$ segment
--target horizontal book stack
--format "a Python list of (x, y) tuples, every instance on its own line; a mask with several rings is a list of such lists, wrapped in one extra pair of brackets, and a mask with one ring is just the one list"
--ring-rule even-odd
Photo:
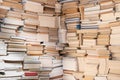
[(39, 56), (43, 54), (43, 46), (39, 44), (28, 44), (27, 47), (27, 54), (30, 55), (39, 55)]
[[(22, 79), (38, 79), (39, 76), (38, 73), (40, 69), (41, 65), (39, 58), (39, 56), (30, 56), (26, 55), (25, 57), (24, 55), (24, 64), (22, 65), (24, 65), (23, 69), (25, 70), (24, 75), (23, 74)], [(28, 70), (29, 70), (29, 71), (28, 72)]]
[[(38, 72), (36, 73), (36, 70), (40, 71), (41, 65), (39, 58), (38, 60), (34, 60), (34, 57), (37, 56), (41, 56), (45, 53), (52, 53), (51, 56), (57, 55), (59, 57), (58, 51), (56, 48), (57, 44), (55, 44), (59, 41), (58, 38), (58, 18), (61, 12), (61, 4), (56, 1), (58, 0), (0, 0), (0, 47), (1, 45), (0, 52), (0, 60), (3, 60), (5, 63), (7, 67), (2, 69), (5, 74), (1, 75), (0, 73), (0, 78), (2, 77), (3, 80), (6, 79), (30, 79), (34, 79), (38, 80), (39, 78), (39, 74)], [(51, 45), (46, 47), (46, 49), (44, 49), (44, 46), (48, 45), (46, 44), (44, 45), (40, 44), (45, 42), (46, 43), (50, 43), (51, 41), (55, 45), (54, 49)], [(36, 69), (31, 69), (35, 67)], [(14, 66), (18, 66), (14, 68)], [(60, 69), (62, 71), (60, 67), (58, 70)], [(38, 73), (37, 77), (36, 75)], [(50, 77), (49, 75), (48, 78)]]
[[(79, 38), (76, 32), (77, 29), (80, 29), (80, 19), (81, 17), (78, 5), (79, 3), (79, 1), (77, 0), (64, 0), (63, 3), (62, 7), (63, 21), (62, 25), (65, 24), (65, 28), (61, 28), (64, 29), (65, 29), (68, 31), (63, 34), (65, 34), (65, 38), (63, 38), (67, 41), (63, 41), (68, 43), (64, 48), (63, 53), (66, 53), (63, 55), (67, 56), (72, 57), (76, 54), (77, 50), (77, 49), (79, 46)], [(66, 80), (67, 79), (67, 75), (70, 76), (67, 74), (63, 75), (66, 76)], [(70, 71), (69, 69), (68, 73)]]
[(41, 79), (45, 79), (46, 80), (53, 79), (51, 80), (62, 78), (63, 73), (62, 64), (62, 60), (60, 58), (58, 59), (49, 55), (43, 55), (45, 56), (40, 56), (39, 61), (40, 59), (41, 67), (39, 74), (39, 78)]
[(111, 46), (109, 46), (109, 49), (111, 53), (112, 58), (111, 59), (113, 60), (109, 60), (109, 68), (110, 70), (108, 75), (108, 79), (111, 80), (116, 79), (116, 80), (120, 78), (120, 75), (118, 71), (119, 69), (120, 68), (116, 67), (120, 65), (119, 60), (119, 46), (120, 48), (119, 41), (119, 24), (120, 26), (119, 21), (114, 22), (110, 23), (111, 31), (112, 29), (110, 37), (110, 42)]
[(82, 80), (83, 78), (83, 73), (79, 72), (78, 73), (77, 60), (76, 58), (68, 57), (63, 57), (63, 70), (64, 72), (63, 79), (68, 80), (74, 80), (78, 79)]
[(99, 29), (98, 33), (99, 31), (97, 39), (97, 45), (104, 45), (102, 46), (106, 45), (104, 46), (109, 45), (110, 45), (110, 33), (111, 33), (110, 29)]
[[(82, 16), (81, 21), (82, 19), (81, 29), (97, 29), (98, 27), (99, 15), (100, 9), (100, 5), (82, 5), (84, 6), (80, 5), (79, 7), (81, 11), (82, 15), (80, 16)], [(84, 9), (81, 8), (85, 7), (84, 8)]]
[[(100, 10), (101, 8), (100, 14), (100, 18), (103, 22), (107, 21), (112, 22), (112, 21), (116, 21), (116, 18), (114, 14), (114, 6), (115, 8), (114, 3), (112, 0), (109, 1), (101, 2), (100, 5)], [(112, 17), (109, 17), (110, 16)]]
[[(101, 11), (101, 7), (100, 3), (104, 1), (109, 1), (107, 0), (103, 0), (99, 1), (95, 0), (89, 1), (91, 0), (85, 1), (80, 0), (80, 3), (78, 3), (79, 10), (78, 11), (80, 12), (75, 13), (73, 10), (73, 13), (65, 13), (63, 10), (63, 14), (66, 14), (62, 16), (61, 21), (62, 27), (59, 28), (62, 28), (64, 26), (66, 26), (67, 33), (66, 34), (66, 38), (67, 45), (66, 45), (61, 53), (63, 56), (64, 54), (63, 63), (63, 70), (64, 72), (63, 79), (68, 80), (78, 80), (76, 79), (85, 80), (98, 80), (100, 79), (107, 80), (107, 76), (109, 68), (108, 67), (108, 62), (110, 54), (110, 50), (109, 52), (108, 47), (110, 44), (110, 36), (111, 32), (110, 25), (108, 21), (101, 21), (100, 13), (101, 14), (102, 14), (106, 11)], [(70, 4), (70, 2), (72, 6), (73, 3), (72, 2), (77, 3), (75, 1), (69, 2), (63, 3), (62, 11), (64, 8), (65, 4)], [(86, 3), (90, 3), (89, 5)], [(80, 14), (78, 17), (78, 13)], [(69, 59), (68, 61), (66, 60)], [(94, 3), (96, 4), (93, 4)]]
[(116, 60), (109, 60), (109, 70), (110, 68), (108, 76), (108, 80), (115, 80), (113, 79), (119, 80), (120, 76), (119, 70), (120, 68), (118, 66), (120, 65), (120, 61)]

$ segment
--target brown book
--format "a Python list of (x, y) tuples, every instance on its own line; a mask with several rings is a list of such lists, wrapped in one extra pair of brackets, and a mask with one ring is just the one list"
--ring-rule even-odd
[(22, 18), (22, 14), (18, 12), (14, 11), (8, 11), (7, 16), (8, 17), (12, 17), (21, 19)]
[(80, 18), (80, 13), (78, 12), (79, 13), (67, 14), (64, 16), (67, 18)]
[(39, 45), (27, 45), (27, 50), (29, 51), (33, 50), (31, 51), (39, 51), (43, 50), (43, 46)]
[(6, 1), (5, 0), (2, 4), (3, 6), (7, 6), (13, 8), (21, 10), (23, 9), (23, 5), (21, 3), (17, 3), (17, 4), (12, 2)]
[(38, 19), (38, 15), (34, 14), (30, 13), (32, 14), (26, 13), (22, 13), (22, 19), (29, 19), (27, 18), (34, 19)]
[(116, 22), (112, 22), (108, 25), (110, 25), (110, 27), (115, 27), (120, 25), (120, 21), (114, 21)]
[(55, 14), (55, 8), (48, 7), (44, 7), (44, 12), (42, 13), (47, 14)]
[(37, 26), (33, 25), (24, 25), (24, 28), (29, 28), (30, 29), (37, 30)]
[(23, 1), (21, 0), (3, 0), (6, 1), (15, 3), (19, 3)]
[(8, 12), (8, 10), (0, 8), (0, 14), (2, 14), (6, 15)]
[(43, 13), (43, 6), (39, 3), (34, 2), (30, 1), (26, 1), (25, 6), (24, 4), (24, 9), (27, 11), (34, 12)]
[[(56, 28), (56, 17), (44, 16), (39, 16), (39, 22), (40, 20), (39, 26), (45, 27)], [(47, 24), (46, 25), (46, 23), (47, 23)]]
[(120, 61), (114, 60), (109, 60), (109, 67), (110, 69), (109, 73), (118, 74), (120, 74), (119, 69), (120, 71), (119, 65), (120, 67)]
[(96, 76), (86, 75), (85, 76), (83, 80), (94, 80), (94, 77)]
[(120, 3), (120, 0), (112, 0), (116, 3)]
[(1, 32), (14, 34), (16, 33), (16, 30), (15, 29), (3, 28), (2, 26), (1, 31)]
[(39, 25), (39, 21), (35, 19), (25, 19), (25, 22), (24, 20), (25, 25), (31, 25), (35, 26)]
[(38, 27), (37, 32), (42, 33), (48, 34), (50, 32), (48, 30), (50, 29), (46, 27)]
[(27, 54), (30, 55), (42, 55), (43, 53), (43, 51), (27, 51)]

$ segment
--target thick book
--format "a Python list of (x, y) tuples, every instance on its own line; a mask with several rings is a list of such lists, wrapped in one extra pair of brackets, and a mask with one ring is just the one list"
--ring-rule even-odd
[(24, 8), (27, 12), (28, 11), (34, 12), (43, 13), (43, 6), (39, 3), (34, 2), (30, 1), (26, 1), (25, 4)]
[(21, 19), (11, 18), (4, 18), (4, 23), (8, 24), (21, 26), (25, 24), (24, 23)]
[(77, 71), (77, 62), (75, 58), (63, 58), (63, 70), (68, 70)]
[(5, 16), (10, 17), (12, 17), (20, 19), (22, 18), (22, 13), (20, 13), (16, 11), (8, 11), (7, 15)]
[(15, 3), (7, 1), (3, 1), (2, 5), (5, 6), (16, 9), (21, 10), (23, 9), (23, 5), (20, 3)]
[(101, 14), (100, 17), (101, 20), (104, 21), (116, 21), (116, 20), (115, 16), (113, 12), (111, 12), (109, 13)]
[[(39, 16), (39, 26), (46, 27), (55, 28), (56, 26), (56, 18), (55, 17), (45, 16)], [(46, 25), (46, 23), (47, 23), (47, 24)]]
[(25, 25), (31, 25), (35, 26), (39, 25), (39, 21), (35, 19), (25, 19), (24, 22)]

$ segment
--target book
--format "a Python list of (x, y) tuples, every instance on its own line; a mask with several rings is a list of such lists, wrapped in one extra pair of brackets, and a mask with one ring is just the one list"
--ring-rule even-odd
[(116, 12), (119, 12), (120, 10), (119, 6), (120, 8), (120, 4), (115, 4), (115, 8)]
[(5, 6), (16, 9), (21, 10), (23, 9), (23, 5), (20, 3), (16, 3), (18, 4), (8, 1), (3, 1), (2, 5)]
[(107, 78), (105, 77), (95, 77), (95, 80), (107, 80)]
[(96, 40), (94, 39), (83, 39), (83, 45), (86, 46), (95, 46), (96, 44)]
[(0, 75), (0, 78), (5, 78), (14, 77), (12, 78), (17, 77), (22, 77), (23, 73), (24, 75), (23, 71), (5, 71), (5, 75)]
[(63, 75), (63, 71), (62, 67), (56, 67), (58, 68), (54, 68), (49, 74), (49, 77), (52, 78), (56, 77), (61, 76)]
[(39, 21), (35, 19), (25, 19), (24, 24), (27, 25), (31, 25), (35, 26), (39, 25)]
[(85, 70), (85, 57), (77, 57), (78, 64), (79, 70), (79, 72), (84, 72)]
[(109, 60), (109, 64), (108, 62), (109, 66), (109, 70), (110, 69), (109, 73), (116, 74), (120, 74), (119, 71), (119, 67), (118, 67), (120, 64), (120, 62), (116, 60)]
[[(56, 19), (55, 17), (45, 16), (39, 16), (39, 26), (46, 27), (55, 28), (55, 27), (56, 23), (55, 25)], [(46, 20), (47, 20), (47, 21), (46, 22)], [(47, 23), (47, 24), (46, 25), (46, 23)]]
[(64, 80), (75, 80), (74, 76), (70, 74), (64, 74), (63, 77)]
[(5, 16), (10, 17), (21, 19), (22, 17), (22, 13), (20, 13), (16, 11), (8, 11), (7, 15)]
[(4, 18), (4, 23), (8, 24), (21, 26), (24, 25), (23, 21), (21, 19), (9, 18)]
[(77, 71), (77, 63), (75, 58), (69, 58), (65, 57), (67, 58), (63, 58), (63, 70), (68, 70)]
[(27, 11), (35, 12), (39, 13), (43, 13), (43, 6), (39, 3), (34, 2), (30, 1), (26, 1), (25, 6), (24, 4), (24, 9)]
[(113, 80), (119, 80), (120, 76), (115, 74), (108, 74), (108, 77), (106, 78)]
[(85, 73), (83, 74), (87, 75), (96, 76), (98, 72), (97, 67), (98, 69), (98, 64), (85, 64)]
[[(112, 13), (108, 13), (102, 14), (100, 15), (100, 19), (103, 21), (116, 21), (116, 19), (113, 12)], [(111, 17), (110, 18), (110, 16), (111, 16)]]
[(27, 76), (37, 76), (39, 74), (36, 72), (25, 72), (24, 75)]
[(24, 53), (18, 54), (17, 53), (15, 54), (16, 53), (11, 54), (13, 53), (9, 54), (2, 60), (9, 61), (14, 61), (12, 62), (19, 61), (23, 61), (25, 54)]

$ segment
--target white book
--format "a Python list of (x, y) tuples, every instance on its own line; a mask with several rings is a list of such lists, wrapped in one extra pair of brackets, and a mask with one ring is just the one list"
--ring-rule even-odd
[(1, 78), (0, 80), (18, 80), (22, 78), (20, 77), (9, 77), (11, 78), (7, 77), (5, 78)]
[(85, 12), (90, 11), (100, 10), (100, 6), (99, 5), (95, 5), (97, 6), (89, 7), (84, 9)]
[(12, 53), (14, 54), (8, 54), (4, 59), (4, 60), (9, 61), (23, 61), (25, 54), (16, 54)]
[(51, 71), (49, 75), (51, 76), (49, 77), (55, 77), (63, 75), (63, 71), (62, 67), (59, 67), (55, 68)]
[(8, 10), (10, 10), (10, 7), (0, 5), (0, 8)]
[(7, 44), (2, 43), (1, 45), (0, 43), (0, 50), (6, 50), (7, 48)]
[(120, 17), (120, 12), (115, 12), (115, 17), (117, 17), (115, 18)]
[(41, 66), (41, 64), (24, 64), (24, 69), (39, 69)]
[(31, 80), (38, 79), (38, 76), (22, 76), (22, 78), (20, 79), (25, 80), (30, 80), (33, 79)]
[(6, 51), (7, 48), (7, 44), (0, 44), (0, 49), (5, 49)]
[(5, 65), (5, 70), (17, 70), (22, 69), (22, 63), (7, 63), (3, 64)]
[(7, 55), (7, 50), (5, 49), (0, 49), (0, 55), (2, 56)]
[(53, 66), (53, 59), (55, 58), (48, 56), (40, 56), (40, 60), (42, 67), (48, 67), (52, 68)]
[(37, 34), (37, 41), (42, 41), (49, 42), (49, 35), (47, 34)]
[(0, 70), (2, 70), (6, 67), (5, 66), (4, 64), (5, 64), (3, 60), (0, 59)]
[(0, 0), (0, 3), (4, 2), (2, 1), (4, 0)]
[(95, 80), (107, 80), (107, 77), (103, 77), (97, 76), (99, 77), (95, 77)]
[(64, 74), (63, 76), (63, 80), (76, 80), (74, 76), (70, 74)]
[(102, 21), (115, 21), (116, 19), (114, 13), (112, 12), (113, 13), (108, 13), (102, 14), (100, 15), (100, 19), (102, 19)]
[(63, 66), (62, 65), (62, 60), (53, 60), (53, 67)]
[(88, 15), (99, 14), (100, 12), (100, 10), (95, 10), (97, 11), (92, 11), (86, 12), (83, 14)]
[(1, 27), (6, 28), (12, 29), (16, 29), (20, 26), (12, 25), (1, 25)]
[(113, 11), (113, 8), (108, 8), (110, 9), (106, 9), (100, 10), (100, 13), (111, 12)]
[(77, 71), (77, 63), (76, 58), (70, 58), (64, 57), (63, 60), (63, 70), (68, 70)]
[(19, 71), (5, 71), (5, 75), (0, 75), (0, 78), (4, 78), (11, 77), (20, 77), (25, 73), (23, 71), (17, 72)]
[(4, 21), (4, 23), (8, 24), (17, 25), (21, 26), (25, 24), (24, 23), (22, 20), (13, 18), (5, 18)]
[(24, 59), (24, 63), (25, 63), (28, 64), (26, 63), (31, 64), (39, 64), (40, 63), (39, 56), (25, 56)]
[(120, 10), (120, 2), (119, 4), (115, 4), (115, 8), (118, 13)]

